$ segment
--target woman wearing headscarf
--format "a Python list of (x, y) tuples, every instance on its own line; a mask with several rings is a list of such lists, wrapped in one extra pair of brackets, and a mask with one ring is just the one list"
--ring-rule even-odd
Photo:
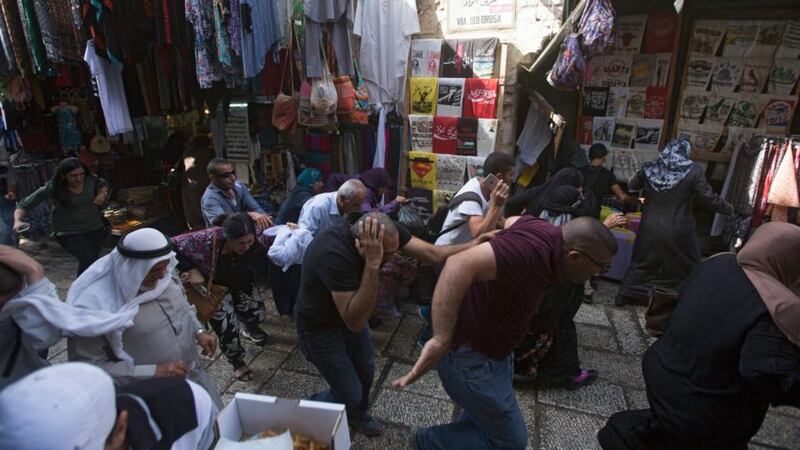
[(705, 208), (721, 214), (730, 214), (733, 210), (732, 206), (717, 195), (706, 180), (703, 168), (690, 160), (691, 145), (686, 140), (676, 139), (669, 142), (656, 160), (646, 164), (628, 183), (629, 189), (635, 191), (641, 190), (645, 199), (642, 217), (634, 247), (632, 262), (615, 300), (617, 307), (632, 302), (646, 302), (651, 287), (676, 288), (700, 261), (700, 250), (696, 232), (696, 222), (691, 210), (693, 197)]
[(772, 222), (759, 227), (738, 255), (722, 253), (697, 266), (682, 287), (678, 303), (665, 334), (648, 349), (643, 360), (643, 371), (650, 409), (619, 412), (613, 415), (598, 435), (601, 446), (606, 449), (747, 449), (749, 440), (759, 431), (769, 406), (787, 405), (800, 407), (800, 230), (796, 225), (780, 222)]
[(505, 213), (506, 218), (523, 214), (538, 216), (542, 212), (546, 199), (558, 188), (562, 186), (571, 186), (575, 188), (582, 188), (584, 181), (581, 172), (577, 169), (569, 167), (560, 170), (542, 185), (530, 188), (518, 193), (506, 200)]
[(206, 284), (210, 276), (213, 283), (229, 289), (219, 308), (212, 316), (209, 323), (219, 337), (220, 346), (224, 355), (234, 369), (234, 377), (241, 381), (250, 381), (254, 375), (245, 360), (245, 350), (240, 341), (239, 332), (259, 346), (267, 345), (268, 336), (258, 325), (266, 319), (266, 309), (254, 284), (259, 266), (265, 258), (264, 237), (257, 235), (255, 223), (245, 212), (218, 218), (222, 225), (173, 237), (172, 241), (177, 257), (177, 267), (181, 274), (182, 282), (197, 286)]
[[(583, 286), (563, 279), (547, 292), (524, 340), (515, 350), (514, 366), (516, 378), (522, 381), (539, 380), (572, 390), (591, 384), (598, 378), (597, 370), (581, 368), (577, 348), (577, 333), (573, 318), (579, 309), (583, 299)], [(557, 226), (563, 225), (576, 217), (585, 215), (582, 194), (575, 186), (562, 185), (552, 191), (544, 201), (539, 217)], [(621, 214), (615, 214), (608, 217), (604, 223), (609, 228), (620, 225), (626, 221)]]
[(318, 170), (314, 168), (304, 168), (297, 177), (297, 185), (289, 194), (280, 208), (274, 225), (283, 225), (287, 223), (297, 223), (303, 205), (311, 198), (322, 191), (323, 187), (322, 178), (322, 173)]

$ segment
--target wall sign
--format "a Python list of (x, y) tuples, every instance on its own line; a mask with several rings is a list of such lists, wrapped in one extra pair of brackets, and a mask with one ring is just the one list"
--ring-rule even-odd
[(514, 28), (515, 22), (516, 0), (448, 0), (448, 32), (468, 30)]

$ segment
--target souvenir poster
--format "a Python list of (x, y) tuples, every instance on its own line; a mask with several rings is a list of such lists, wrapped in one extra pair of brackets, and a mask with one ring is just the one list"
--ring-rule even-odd
[(602, 143), (611, 143), (613, 136), (615, 119), (612, 117), (593, 117), (592, 133), (593, 143), (601, 142)]
[(434, 153), (443, 154), (457, 154), (457, 118), (453, 117), (435, 116), (433, 122), (433, 130), (432, 145)]
[(685, 84), (686, 88), (696, 88), (705, 90), (711, 78), (715, 64), (717, 58), (706, 56), (691, 56), (687, 63), (685, 79)]
[(641, 168), (641, 163), (637, 161), (635, 152), (630, 149), (624, 148), (614, 148), (613, 151), (614, 155), (613, 166), (612, 170), (618, 182), (628, 182)]
[(708, 100), (703, 123), (710, 125), (723, 126), (726, 124), (731, 111), (736, 102), (737, 98), (736, 94), (725, 95), (712, 93), (708, 95)]
[(656, 119), (663, 118), (665, 113), (666, 107), (667, 88), (665, 87), (650, 86), (646, 88), (646, 94), (644, 114), (644, 118), (649, 119)]
[(477, 144), (477, 155), (480, 157), (486, 157), (495, 150), (496, 137), (497, 133), (497, 127), (498, 123), (497, 119), (478, 119)]
[(418, 211), (426, 220), (433, 214), (432, 199), (433, 194), (431, 190), (416, 188), (411, 187), (406, 190), (406, 197), (409, 203), (416, 207)]
[(754, 135), (764, 134), (766, 130), (754, 128), (746, 128), (729, 126), (727, 129), (727, 137), (720, 153), (727, 153), (732, 154), (738, 148), (740, 148), (748, 143)]
[(800, 74), (800, 60), (788, 59), (775, 59), (772, 68), (767, 85), (767, 93), (785, 95), (791, 94), (798, 79), (798, 74)]
[(440, 208), (448, 205), (454, 196), (457, 191), (449, 191), (433, 190), (433, 211), (436, 211)]
[(457, 192), (464, 184), (464, 177), (466, 169), (466, 157), (454, 155), (442, 155), (436, 155), (436, 180), (437, 190)]
[(653, 85), (661, 87), (666, 87), (668, 82), (671, 59), (671, 53), (660, 53), (656, 55), (655, 71), (653, 79)]
[(694, 31), (689, 45), (689, 49), (691, 53), (709, 56), (715, 56), (723, 39), (727, 25), (726, 21), (714, 20), (700, 20), (695, 23), (694, 27)]
[(411, 69), (412, 77), (438, 77), (441, 54), (442, 43), (442, 39), (415, 39), (411, 41)]
[(786, 21), (761, 21), (759, 24), (759, 29), (753, 44), (745, 53), (746, 58), (773, 58), (776, 50), (781, 41), (781, 37), (786, 24)]
[(629, 85), (632, 87), (645, 87), (653, 85), (655, 73), (657, 56), (654, 54), (643, 54), (639, 55), (634, 55), (632, 65)]
[(689, 141), (691, 141), (691, 136), (695, 125), (687, 122), (681, 119), (678, 123), (675, 135), (675, 139), (679, 139)]
[(411, 182), (412, 187), (421, 189), (432, 190), (436, 189), (436, 155), (428, 152), (417, 152), (413, 151), (409, 153), (409, 162)]
[(469, 78), (473, 77), (472, 57), (474, 53), (473, 40), (455, 39), (448, 39), (443, 42), (441, 49), (440, 72), (440, 77), (461, 78)]
[(599, 55), (585, 62), (585, 68), (583, 80), (583, 87), (603, 87), (605, 79), (603, 72), (604, 61), (605, 55)]
[(653, 150), (658, 150), (660, 140), (663, 127), (663, 120), (659, 119), (638, 119), (636, 122), (636, 131), (634, 141), (634, 148), (638, 149)]
[(464, 156), (477, 156), (477, 143), (478, 119), (472, 118), (458, 118), (456, 128), (457, 126), (457, 135), (456, 154)]
[(772, 63), (772, 59), (753, 59), (747, 58), (745, 61), (739, 87), (739, 92), (761, 93), (763, 90), (771, 71)]
[(613, 47), (613, 53), (627, 53), (638, 54), (640, 50), (645, 28), (645, 24), (647, 19), (647, 15), (628, 15), (617, 17), (614, 23), (614, 35), (615, 39)]
[(623, 117), (627, 116), (626, 115), (628, 98), (628, 87), (610, 87), (608, 93), (608, 98), (606, 103), (607, 107), (605, 116)]
[(579, 117), (581, 118), (578, 121), (578, 125), (579, 145), (591, 145), (593, 142), (593, 116), (584, 116)]
[(692, 151), (713, 152), (718, 144), (720, 137), (724, 128), (716, 125), (688, 125), (691, 129), (691, 133), (690, 142), (692, 146)]
[(779, 46), (778, 47), (775, 54), (775, 58), (784, 58), (795, 59), (800, 58), (800, 21), (788, 21), (784, 29)]
[(741, 94), (733, 108), (727, 122), (728, 126), (752, 128), (756, 126), (759, 117), (766, 102), (760, 94)]
[(718, 58), (713, 71), (711, 86), (711, 91), (724, 92), (733, 92), (739, 83), (743, 69), (743, 60), (724, 58)]
[(626, 117), (633, 118), (644, 118), (644, 110), (646, 102), (646, 88), (630, 88), (628, 92), (628, 100), (626, 110)]
[(482, 176), (484, 163), (486, 158), (482, 156), (470, 156), (466, 157), (467, 173), (468, 180), (476, 176)]
[(439, 78), (438, 93), (438, 100), (436, 108), (436, 115), (448, 117), (461, 117), (462, 115), (465, 82), (465, 78)]
[(492, 78), (494, 75), (495, 60), (496, 48), (500, 39), (496, 38), (473, 39), (473, 55), (472, 59), (473, 77), (478, 78)]
[(602, 81), (600, 85), (605, 87), (622, 86), (628, 86), (629, 84), (633, 55), (605, 55), (601, 57), (603, 62), (602, 69)]
[(636, 119), (615, 119), (614, 133), (612, 139), (612, 145), (616, 147), (630, 148), (635, 134), (636, 123)]
[(583, 113), (592, 116), (605, 116), (607, 111), (607, 103), (609, 95), (609, 87), (585, 87), (583, 94)]
[(433, 116), (411, 114), (408, 116), (410, 129), (412, 150), (417, 151), (432, 152), (433, 118)]
[(645, 37), (645, 49), (644, 53), (654, 53), (673, 52), (675, 34), (678, 20), (678, 16), (675, 12), (669, 11), (664, 11), (660, 12), (652, 12), (648, 14)]
[(496, 117), (496, 106), (498, 87), (498, 79), (490, 79), (470, 78), (465, 80), (465, 95), (463, 111), (463, 117), (472, 118), (482, 118), (491, 119)]
[(685, 90), (681, 102), (680, 116), (686, 123), (698, 123), (704, 112), (707, 106), (708, 102), (709, 93), (704, 91), (692, 90)]
[(411, 77), (410, 82), (411, 110), (411, 114), (422, 114), (432, 116), (436, 114), (436, 107), (438, 83), (438, 79), (431, 77)]
[(758, 21), (729, 21), (725, 36), (722, 56), (728, 58), (740, 58), (746, 56), (747, 51), (754, 45), (759, 28)]
[(773, 97), (768, 100), (764, 108), (763, 116), (759, 123), (759, 127), (774, 130), (782, 130), (784, 133), (790, 127), (795, 108), (797, 104), (797, 96), (781, 96), (779, 97)]

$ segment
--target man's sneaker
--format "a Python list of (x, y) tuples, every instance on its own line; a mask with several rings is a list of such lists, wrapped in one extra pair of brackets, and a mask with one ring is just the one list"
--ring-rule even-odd
[(411, 428), (409, 438), (408, 447), (413, 450), (419, 450), (419, 448), (417, 440), (417, 436), (420, 429), (420, 427), (415, 426)]
[(427, 324), (431, 325), (432, 323), (431, 310), (432, 307), (430, 305), (426, 305), (419, 308), (418, 309), (418, 313), (421, 318), (427, 322)]
[(368, 437), (377, 437), (383, 435), (383, 425), (377, 420), (369, 416), (365, 416), (364, 418), (354, 418), (349, 423), (351, 428), (356, 432), (364, 435)]
[(593, 383), (597, 380), (598, 376), (598, 372), (593, 369), (582, 369), (578, 376), (569, 378), (566, 383), (566, 390), (573, 391), (582, 387), (587, 386)]
[(243, 336), (250, 340), (254, 343), (259, 346), (263, 346), (267, 344), (268, 339), (268, 335), (257, 325), (247, 325), (242, 327), (241, 332)]
[(430, 340), (433, 336), (433, 332), (432, 327), (429, 323), (422, 328), (421, 332), (417, 342), (420, 349), (424, 347), (428, 340)]

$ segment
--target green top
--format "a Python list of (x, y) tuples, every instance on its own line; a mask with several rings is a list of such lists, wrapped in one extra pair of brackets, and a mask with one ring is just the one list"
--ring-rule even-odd
[(98, 190), (109, 185), (101, 178), (87, 176), (84, 181), (84, 187), (82, 193), (76, 194), (68, 191), (68, 206), (54, 200), (54, 190), (52, 180), (19, 202), (18, 207), (26, 211), (30, 211), (43, 201), (52, 200), (53, 207), (51, 217), (54, 234), (58, 236), (83, 233), (93, 231), (103, 226), (101, 211), (99, 207), (93, 203)]

